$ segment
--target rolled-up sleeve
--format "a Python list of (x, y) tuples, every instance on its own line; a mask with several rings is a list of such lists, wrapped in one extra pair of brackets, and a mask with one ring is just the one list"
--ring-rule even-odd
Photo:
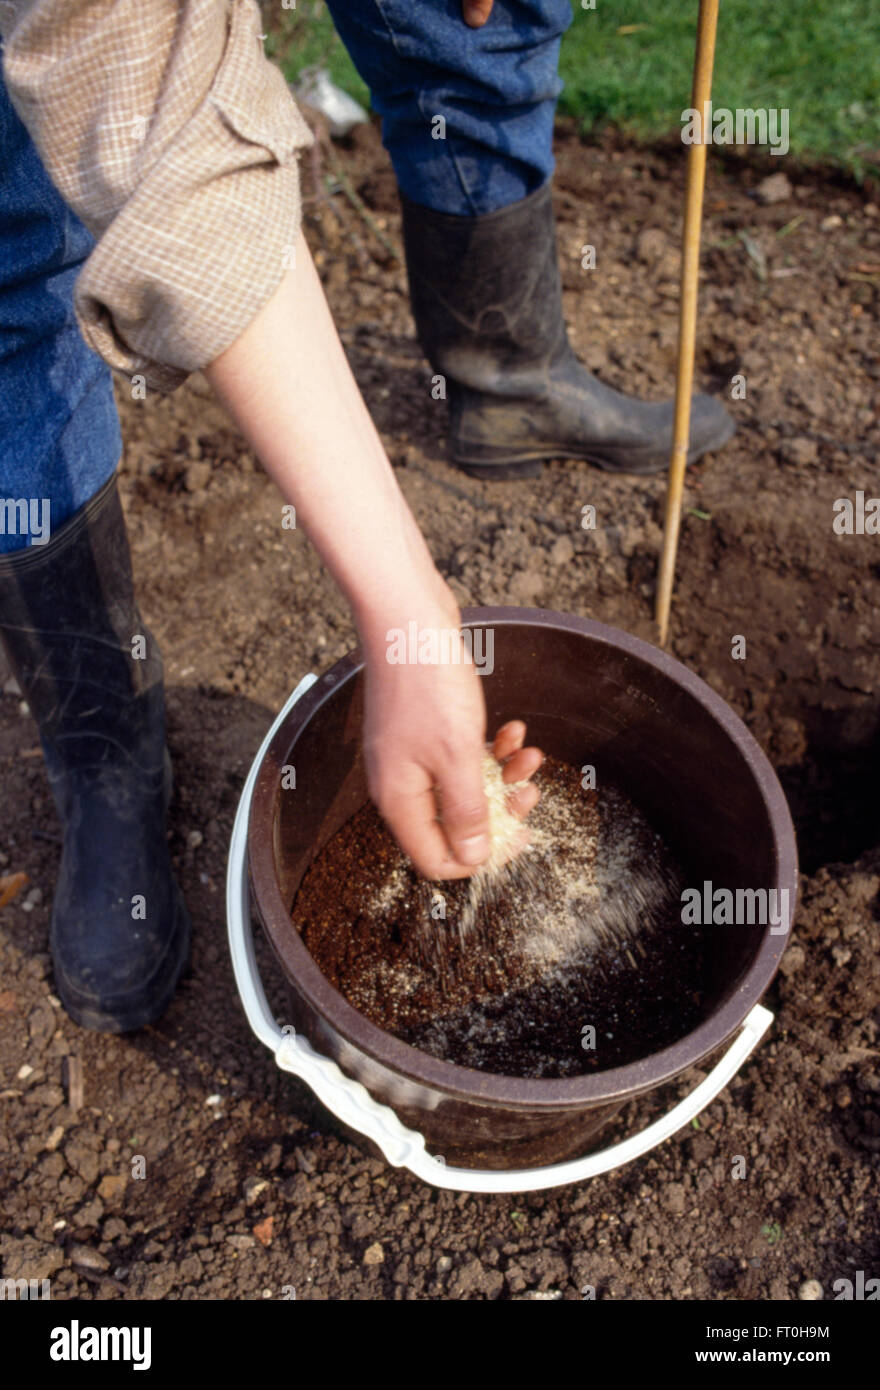
[(290, 260), (301, 217), (297, 153), (314, 139), (281, 74), (264, 55), (255, 0), (9, 0), (0, 6), (4, 77), (10, 97), (58, 190), (97, 240), (77, 280), (74, 301), (85, 340), (113, 367), (129, 375), (140, 374), (157, 390), (170, 390), (233, 343), (272, 294)]

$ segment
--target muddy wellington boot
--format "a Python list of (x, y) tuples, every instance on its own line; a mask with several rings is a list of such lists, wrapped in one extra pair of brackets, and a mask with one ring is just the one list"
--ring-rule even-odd
[[(435, 372), (446, 378), (452, 460), (466, 472), (478, 477), (537, 476), (544, 458), (575, 456), (614, 472), (644, 474), (660, 471), (668, 465), (672, 438), (673, 402), (645, 403), (604, 385), (577, 360), (569, 343), (563, 313), (550, 183), (521, 201), (489, 214), (469, 218), (439, 213), (401, 198), (412, 309), (422, 347)], [(692, 401), (689, 461), (726, 443), (736, 426), (720, 401), (697, 394)]]
[(38, 723), (50, 783), (63, 828), (63, 848), (53, 908), (50, 937), (57, 992), (71, 1017), (84, 1027), (111, 1032), (131, 1031), (156, 1019), (167, 1006), (189, 955), (189, 918), (171, 869), (164, 819), (172, 781), (166, 748), (162, 663), (158, 648), (142, 621), (134, 599), (128, 539), (114, 478), (46, 543), (0, 556), (0, 633), (21, 688)]

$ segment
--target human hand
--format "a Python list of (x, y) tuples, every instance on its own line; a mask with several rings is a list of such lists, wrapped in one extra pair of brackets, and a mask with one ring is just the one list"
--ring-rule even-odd
[[(471, 659), (432, 664), (391, 664), (387, 659), (388, 647), (376, 642), (366, 650), (366, 694), (364, 741), (370, 794), (396, 839), (421, 874), (435, 881), (462, 878), (471, 875), (489, 855), (488, 810), (482, 781), (482, 759), (485, 746), (485, 706), (478, 672)], [(504, 765), (503, 779), (507, 784), (528, 780), (544, 760), (540, 749), (523, 747), (526, 729), (522, 721), (512, 721), (499, 730), (493, 742), (493, 753)], [(510, 796), (510, 810), (524, 818), (540, 798), (537, 787), (520, 787)], [(438, 630), (458, 629), (457, 609), (451, 622), (448, 612), (434, 622)], [(419, 619), (420, 630), (431, 625)]]
[(489, 19), (493, 6), (494, 0), (462, 0), (462, 9), (465, 22), (471, 27), (475, 28), (482, 27)]

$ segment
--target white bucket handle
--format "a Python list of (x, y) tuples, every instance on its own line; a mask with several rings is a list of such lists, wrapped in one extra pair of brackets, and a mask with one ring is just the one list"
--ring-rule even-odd
[(374, 1100), (363, 1085), (344, 1074), (335, 1062), (315, 1051), (305, 1038), (296, 1034), (289, 1025), (281, 1029), (271, 1014), (257, 966), (251, 925), (247, 862), (247, 833), (253, 789), (262, 760), (274, 735), (297, 700), (318, 679), (311, 673), (300, 682), (269, 730), (252, 765), (241, 796), (231, 838), (227, 876), (227, 925), (232, 964), (239, 993), (253, 1033), (274, 1052), (278, 1067), (299, 1076), (338, 1119), (374, 1141), (392, 1166), (403, 1166), (433, 1186), (459, 1191), (502, 1193), (544, 1189), (596, 1177), (641, 1156), (693, 1120), (727, 1085), (760, 1041), (774, 1019), (772, 1012), (759, 1003), (752, 1008), (735, 1040), (705, 1079), (667, 1114), (638, 1133), (602, 1151), (577, 1159), (534, 1169), (496, 1171), (455, 1168), (427, 1153), (423, 1135), (404, 1126), (392, 1109)]

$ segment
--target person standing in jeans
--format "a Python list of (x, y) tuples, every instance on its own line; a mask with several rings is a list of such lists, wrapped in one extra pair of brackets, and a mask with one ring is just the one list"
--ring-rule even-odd
[[(112, 368), (146, 391), (170, 391), (201, 368), (298, 517), (351, 605), (364, 655), (366, 690), (364, 738), (371, 795), (415, 867), (435, 880), (466, 876), (488, 855), (488, 820), (480, 773), (487, 718), (474, 665), (394, 665), (385, 660), (388, 629), (458, 627), (458, 604), (434, 565), (353, 379), (301, 230), (297, 156), (313, 139), (280, 74), (264, 56), (256, 0), (6, 0), (0, 6), (0, 519), (0, 634), (35, 719), (65, 836), (50, 930), (56, 987), (67, 1011), (84, 1027), (128, 1031), (158, 1018), (171, 998), (188, 956), (190, 923), (169, 859), (164, 825), (170, 785), (160, 651), (136, 607), (127, 537), (115, 480), (122, 444), (111, 384)], [(572, 14), (567, 0), (424, 0), (332, 0), (333, 20), (372, 93), (401, 190), (412, 307), (421, 343), (434, 369), (447, 378), (452, 461), (471, 472), (498, 478), (533, 473), (545, 457), (574, 456), (613, 470), (649, 472), (665, 466), (671, 434), (672, 405), (641, 403), (604, 386), (573, 357), (563, 321), (550, 193), (559, 44)], [(723, 444), (734, 428), (721, 404), (699, 395), (692, 404), (691, 457)], [(510, 782), (530, 777), (542, 759), (514, 722), (493, 743)], [(525, 816), (538, 795), (526, 787), (516, 807)]]

